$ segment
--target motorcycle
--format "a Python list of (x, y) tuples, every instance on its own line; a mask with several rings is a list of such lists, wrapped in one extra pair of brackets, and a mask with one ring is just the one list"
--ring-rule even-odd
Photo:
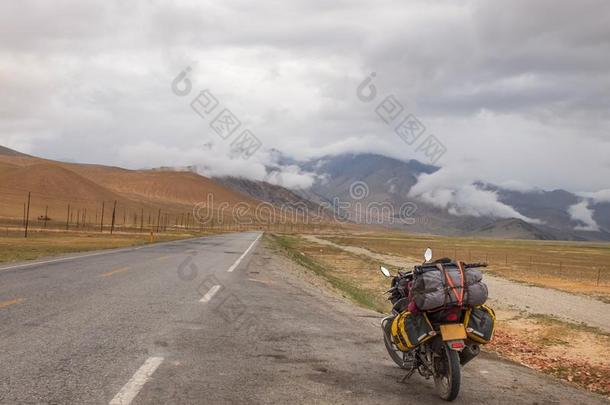
[[(398, 316), (408, 310), (409, 304), (409, 288), (414, 278), (414, 274), (426, 266), (435, 266), (440, 261), (432, 262), (432, 251), (429, 247), (424, 254), (424, 263), (407, 272), (400, 271), (394, 277), (389, 270), (384, 267), (380, 269), (384, 276), (392, 279), (392, 288), (386, 292), (391, 295), (387, 298), (393, 303), (392, 314), (384, 318), (381, 324), (383, 332), (385, 346), (392, 360), (402, 369), (408, 371), (400, 382), (404, 382), (417, 372), (426, 379), (433, 378), (439, 396), (446, 401), (453, 401), (458, 396), (461, 382), (461, 368), (477, 356), (480, 352), (480, 345), (468, 338), (467, 329), (464, 323), (468, 308), (460, 307), (451, 307), (433, 311), (426, 311), (425, 314), (432, 328), (426, 338), (425, 342), (409, 350), (400, 349), (392, 334), (392, 324)], [(486, 267), (487, 263), (464, 264), (464, 268)]]

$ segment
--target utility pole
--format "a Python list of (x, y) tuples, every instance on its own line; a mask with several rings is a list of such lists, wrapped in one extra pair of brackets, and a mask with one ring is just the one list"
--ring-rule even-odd
[(143, 220), (144, 216), (143, 212), (143, 208), (141, 208), (140, 225), (140, 232), (144, 231), (143, 230)]
[(112, 235), (113, 233), (115, 224), (116, 210), (117, 201), (115, 199), (114, 203), (112, 215), (111, 230), (110, 234)]
[(48, 206), (49, 205), (45, 206), (45, 211), (44, 222), (43, 220), (44, 224), (44, 228), (48, 227), (47, 226), (48, 216)]
[(157, 224), (156, 229), (156, 233), (159, 233), (160, 218), (161, 214), (161, 209), (159, 209), (158, 212)]
[(27, 211), (25, 219), (25, 238), (27, 238), (28, 234), (29, 217), (30, 207), (30, 198), (31, 194), (32, 193), (28, 192), (27, 209)]
[(101, 215), (100, 229), (100, 233), (103, 233), (103, 228), (104, 212), (105, 204), (103, 200), (102, 204)]

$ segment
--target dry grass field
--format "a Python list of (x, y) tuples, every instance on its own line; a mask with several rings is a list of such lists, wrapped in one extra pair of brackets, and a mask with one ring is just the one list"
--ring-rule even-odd
[(468, 262), (477, 262), (484, 261), (490, 264), (487, 270), (503, 277), (522, 282), (559, 289), (570, 292), (591, 294), (610, 300), (610, 244), (552, 241), (534, 241), (438, 237), (434, 236), (420, 236), (391, 233), (361, 234), (346, 236), (319, 236), (338, 244), (361, 247), (377, 253), (388, 254), (409, 258), (413, 261), (420, 261), (424, 250), (428, 246), (432, 248), (437, 258), (446, 256)]

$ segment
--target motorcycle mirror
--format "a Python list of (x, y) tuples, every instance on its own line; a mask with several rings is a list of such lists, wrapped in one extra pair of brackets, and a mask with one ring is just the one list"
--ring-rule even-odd
[(391, 275), (390, 271), (386, 268), (382, 266), (381, 265), (380, 270), (386, 278), (387, 277), (391, 277)]
[(425, 252), (424, 255), (425, 262), (429, 262), (432, 258), (432, 252), (431, 248), (428, 247)]

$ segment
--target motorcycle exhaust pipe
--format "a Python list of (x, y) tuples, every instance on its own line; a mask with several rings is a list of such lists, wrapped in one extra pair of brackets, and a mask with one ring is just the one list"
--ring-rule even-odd
[(467, 345), (460, 353), (460, 364), (463, 366), (480, 354), (480, 346), (475, 344), (471, 344), (473, 345)]

